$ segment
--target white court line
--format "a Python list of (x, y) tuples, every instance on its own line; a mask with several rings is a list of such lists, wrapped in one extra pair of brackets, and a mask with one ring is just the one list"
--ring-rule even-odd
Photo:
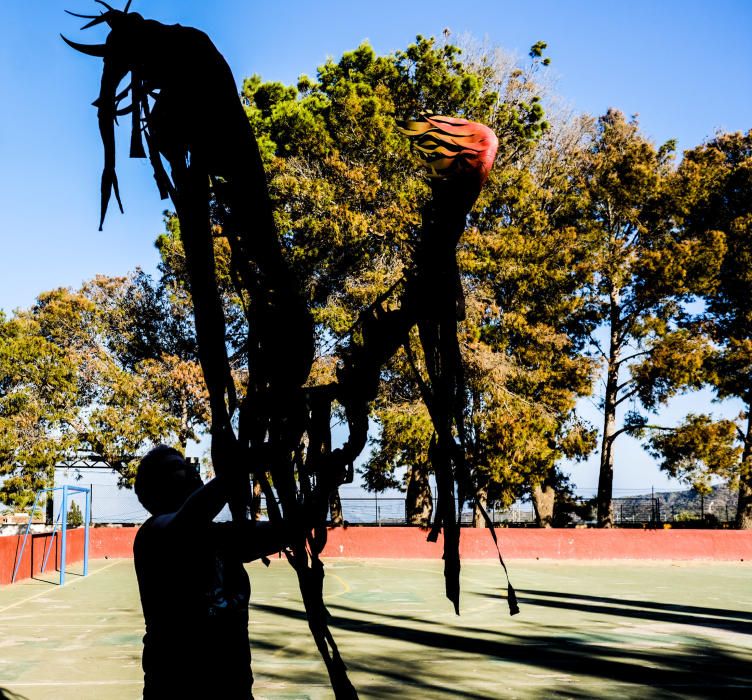
[[(81, 628), (89, 630), (96, 626), (96, 623), (82, 624), (54, 624), (44, 623), (44, 629), (70, 628), (81, 629)], [(3, 623), (3, 629), (28, 628), (39, 628), (39, 622), (19, 623), (13, 621)], [(107, 622), (99, 626), (109, 629), (130, 629), (135, 626), (131, 623), (122, 623), (114, 625)]]
[(14, 682), (10, 684), (15, 688), (24, 687), (67, 687), (72, 686), (76, 687), (85, 686), (96, 686), (131, 685), (143, 685), (143, 680), (103, 680), (101, 681), (44, 681), (22, 682)]
[[(92, 615), (100, 617), (128, 616), (133, 615), (141, 615), (140, 611), (135, 610), (131, 612), (112, 612), (90, 611), (78, 611), (56, 610), (55, 615), (59, 617), (71, 616), (78, 617), (85, 615)], [(15, 615), (10, 619), (15, 620), (20, 620), (28, 618), (37, 618), (37, 613), (33, 612)]]
[[(58, 585), (54, 590), (46, 589), (41, 592), (18, 601), (0, 609), (0, 614), (20, 605), (48, 594), (53, 594), (63, 588)], [(71, 581), (67, 585), (75, 585), (76, 582), (87, 579), (121, 562), (119, 561), (114, 561), (98, 570), (91, 572), (85, 577)]]

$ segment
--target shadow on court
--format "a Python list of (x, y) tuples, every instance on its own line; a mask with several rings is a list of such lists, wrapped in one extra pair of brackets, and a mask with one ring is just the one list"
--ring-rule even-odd
[[(605, 606), (619, 610), (618, 614), (623, 614), (622, 609), (626, 607), (646, 608), (650, 610), (656, 610), (682, 613), (693, 616), (688, 620), (675, 620), (679, 622), (687, 622), (691, 624), (697, 624), (697, 616), (709, 616), (742, 620), (752, 621), (752, 613), (743, 611), (704, 607), (681, 605), (666, 603), (657, 603), (650, 601), (640, 601), (620, 599), (611, 597), (564, 593), (541, 590), (533, 590), (517, 589), (517, 593), (554, 598), (558, 598), (592, 602), (604, 604)], [(749, 626), (745, 633), (752, 633), (752, 626)], [(645, 611), (649, 615), (653, 616), (651, 612)], [(599, 606), (598, 610), (603, 611)]]
[[(586, 596), (534, 590), (518, 591), (518, 598), (520, 603), (558, 609), (573, 610), (582, 612), (612, 615), (624, 618), (632, 618), (703, 627), (711, 627), (746, 634), (752, 634), (752, 624), (745, 621), (751, 619), (749, 614), (743, 612), (727, 611), (703, 608), (693, 608), (689, 606), (666, 606), (666, 608), (681, 609), (683, 612), (665, 612), (664, 606), (642, 601), (625, 601), (613, 598)], [(600, 601), (597, 605), (584, 602), (593, 599)], [(640, 611), (631, 606), (650, 608)], [(537, 597), (528, 597), (524, 594), (533, 595)], [(564, 597), (568, 600), (556, 600)], [(708, 610), (715, 612), (702, 612)], [(705, 617), (709, 615), (717, 617)]]
[[(466, 562), (462, 570), (462, 615), (458, 618), (444, 597), (441, 561), (393, 560), (329, 560), (325, 591), (333, 633), (362, 699), (471, 700), (565, 698), (665, 698), (748, 697), (752, 692), (752, 654), (749, 622), (752, 617), (751, 567), (746, 564), (713, 565), (653, 563), (649, 565), (512, 562), (511, 573), (521, 599), (521, 614), (509, 618), (498, 564)], [(3, 652), (0, 656), (0, 686), (32, 700), (127, 700), (139, 697), (142, 683), (140, 660), (143, 626), (132, 560), (93, 562), (93, 576), (72, 579), (63, 588), (32, 580), (0, 589), (0, 612), (3, 622)], [(248, 567), (253, 584), (250, 635), (253, 652), (257, 700), (332, 700), (325, 667), (313, 646), (292, 568), (277, 560), (268, 569), (256, 564)], [(193, 574), (188, 562), (176, 580)]]
[[(657, 564), (630, 569), (626, 564), (593, 563), (586, 565), (514, 562), (513, 571), (523, 614), (509, 619), (497, 567), (471, 562), (463, 565), (463, 614), (458, 619), (443, 606), (439, 563), (370, 561), (361, 565), (337, 562), (327, 569), (347, 586), (327, 596), (332, 628), (363, 698), (394, 698), (397, 687), (402, 698), (600, 698), (612, 696), (630, 698), (678, 698), (735, 697), (752, 692), (752, 655), (749, 649), (750, 613), (749, 567)], [(306, 624), (300, 607), (277, 601), (259, 601), (255, 608), (264, 619), (288, 620), (279, 627)], [(293, 658), (288, 641), (269, 636), (260, 641), (271, 658)], [(274, 680), (304, 685), (309, 669), (292, 676), (288, 668)]]
[[(463, 628), (463, 635), (421, 628), (425, 620), (379, 612), (379, 616), (399, 620), (401, 624), (390, 624), (347, 616), (348, 607), (330, 604), (332, 629), (348, 630), (366, 636), (379, 636), (387, 640), (405, 642), (424, 647), (426, 660), (422, 669), (412, 666), (406, 670), (400, 657), (379, 667), (379, 673), (395, 681), (426, 690), (437, 690), (427, 679), (420, 681), (415, 677), (420, 669), (428, 676), (434, 672), (432, 660), (435, 650), (454, 651), (533, 667), (541, 671), (554, 672), (632, 683), (638, 678), (640, 683), (651, 687), (681, 690), (685, 697), (706, 697), (708, 688), (719, 690), (748, 686), (752, 687), (752, 668), (735, 655), (712, 645), (704, 645), (701, 652), (702, 663), (698, 665), (698, 656), (687, 649), (659, 654), (615, 647), (569, 636), (528, 635), (524, 637), (503, 633), (490, 640), (487, 629)], [(305, 620), (304, 614), (300, 611), (273, 605), (258, 605), (259, 609), (273, 615)], [(479, 698), (488, 696), (465, 693), (456, 687), (451, 690), (458, 697)], [(374, 658), (365, 664), (353, 663), (353, 667), (374, 672)], [(520, 599), (520, 602), (532, 603), (537, 601)], [(369, 642), (363, 641), (358, 646), (366, 647)]]

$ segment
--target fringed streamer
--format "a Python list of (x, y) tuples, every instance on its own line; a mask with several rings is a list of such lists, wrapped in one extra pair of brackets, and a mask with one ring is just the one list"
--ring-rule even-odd
[(494, 525), (488, 513), (476, 495), (475, 502), (476, 506), (480, 511), (484, 519), (489, 530), (497, 550), (498, 558), (503, 569), (507, 580), (507, 601), (511, 617), (518, 614), (520, 610), (518, 603), (516, 594), (510, 580), (508, 571), (501, 554), (498, 540), (495, 532)]

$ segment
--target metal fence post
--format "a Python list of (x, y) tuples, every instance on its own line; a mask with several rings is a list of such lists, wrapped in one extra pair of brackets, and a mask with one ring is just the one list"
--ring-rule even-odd
[(654, 486), (651, 486), (651, 512), (650, 523), (651, 527), (655, 528), (656, 518), (655, 514), (656, 508), (656, 502), (654, 492)]
[(83, 576), (88, 576), (89, 545), (89, 533), (91, 509), (91, 492), (90, 490), (84, 493), (85, 503), (84, 528), (84, 551), (83, 572)]
[[(11, 582), (15, 581), (23, 556), (26, 543), (32, 523), (34, 511), (41, 491), (35, 493), (35, 497), (29, 517), (28, 521), (17, 562), (12, 575)], [(33, 562), (32, 560), (30, 569), (33, 576)]]
[(49, 543), (46, 549), (41, 568), (40, 569), (40, 573), (43, 573), (45, 571), (50, 553), (55, 542), (55, 536), (58, 522), (61, 518), (61, 514), (59, 511), (56, 519), (55, 519), (52, 530), (50, 534), (50, 538)]
[(64, 585), (65, 577), (66, 554), (67, 536), (67, 508), (68, 486), (64, 484), (62, 495), (62, 515), (61, 538), (60, 576), (59, 582), (62, 587)]

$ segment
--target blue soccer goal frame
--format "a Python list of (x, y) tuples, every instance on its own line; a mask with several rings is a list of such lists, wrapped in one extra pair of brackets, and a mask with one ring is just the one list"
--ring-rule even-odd
[(32, 507), (22, 543), (11, 581), (14, 582), (22, 561), (35, 510), (42, 494), (49, 492), (62, 491), (62, 502), (50, 536), (50, 541), (44, 557), (40, 572), (44, 572), (54, 541), (58, 522), (60, 522), (60, 568), (59, 583), (62, 587), (65, 583), (67, 543), (67, 529), (68, 499), (70, 494), (85, 493), (84, 524), (84, 543), (83, 576), (88, 576), (89, 542), (90, 519), (91, 509), (91, 488), (64, 485), (60, 487), (48, 488), (37, 491)]

